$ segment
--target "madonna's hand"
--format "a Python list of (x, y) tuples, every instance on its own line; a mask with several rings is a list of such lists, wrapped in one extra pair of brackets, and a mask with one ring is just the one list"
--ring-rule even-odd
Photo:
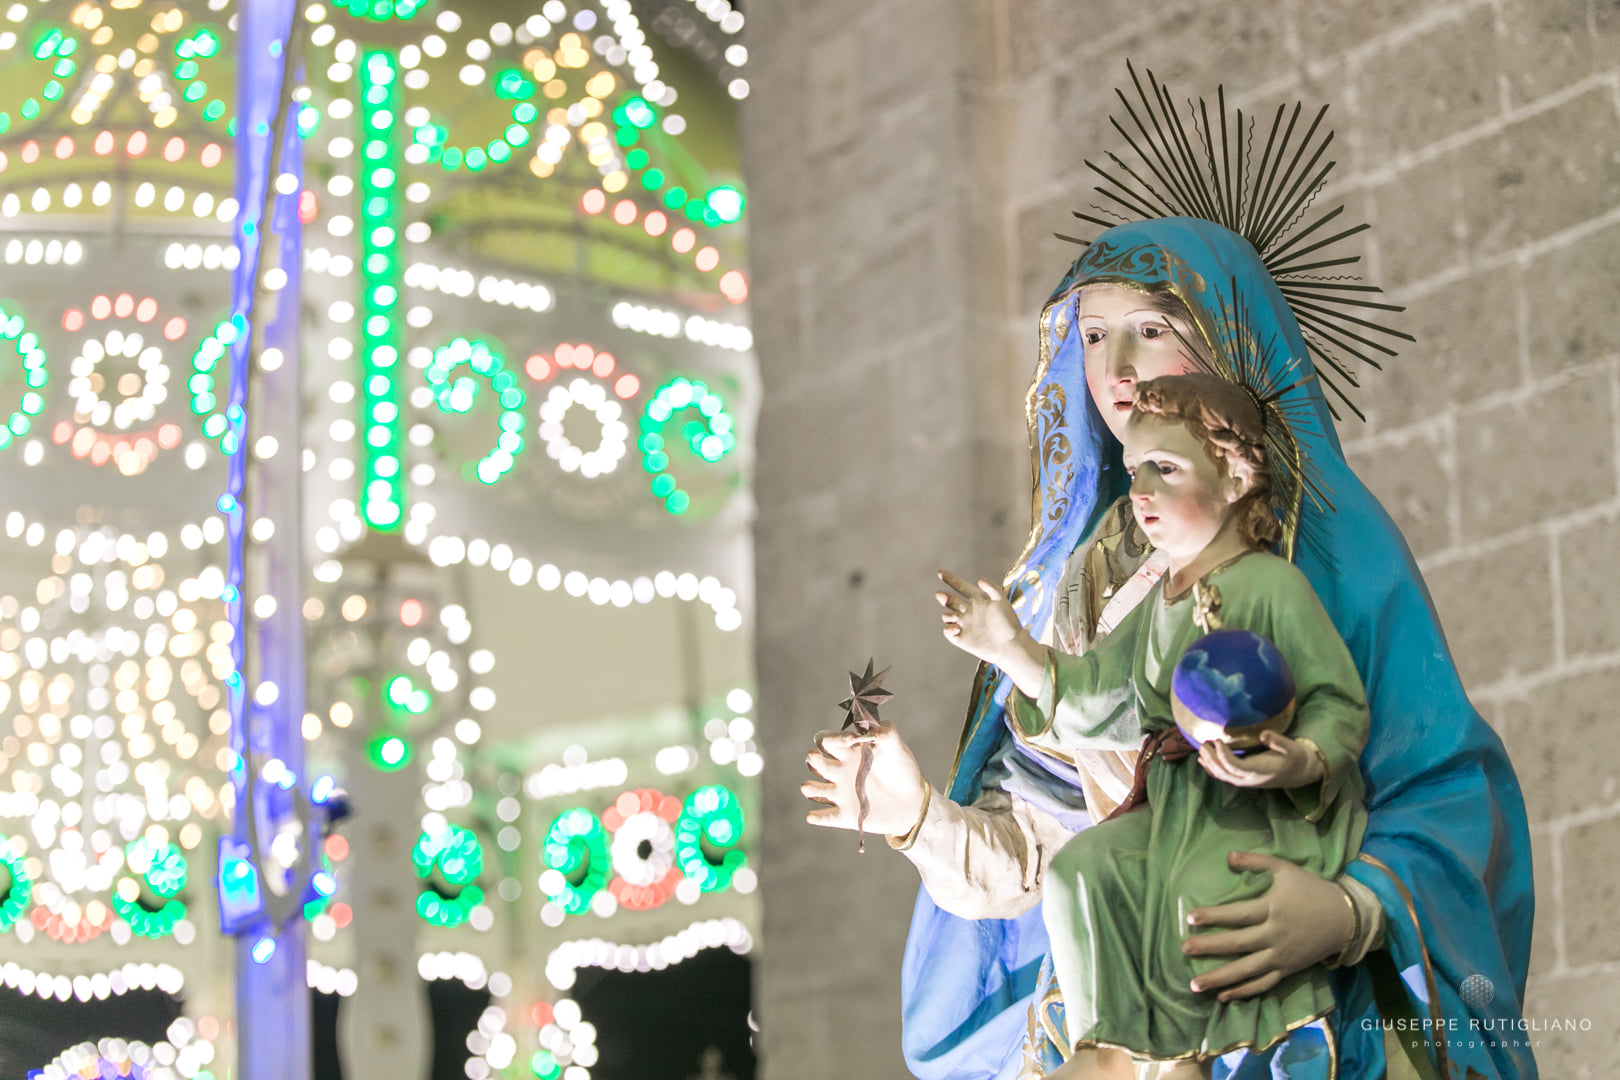
[(1183, 954), (1194, 956), (1230, 956), (1234, 959), (1196, 978), (1191, 987), (1196, 992), (1218, 990), (1222, 1002), (1266, 992), (1287, 976), (1338, 955), (1353, 932), (1353, 916), (1340, 886), (1278, 858), (1257, 852), (1230, 852), (1227, 863), (1233, 870), (1271, 873), (1271, 888), (1258, 899), (1197, 909), (1187, 917), (1192, 927), (1224, 927), (1225, 931), (1191, 936), (1183, 941)]
[(861, 759), (861, 743), (871, 744), (872, 764), (865, 783), (869, 809), (865, 824), (866, 832), (882, 835), (900, 835), (910, 830), (921, 813), (926, 785), (912, 753), (892, 724), (883, 723), (870, 735), (860, 735), (853, 731), (823, 732), (816, 737), (816, 746), (806, 758), (807, 766), (823, 780), (804, 781), (800, 790), (806, 798), (826, 805), (808, 812), (807, 821), (813, 825), (853, 830), (857, 827), (858, 806), (856, 779)]

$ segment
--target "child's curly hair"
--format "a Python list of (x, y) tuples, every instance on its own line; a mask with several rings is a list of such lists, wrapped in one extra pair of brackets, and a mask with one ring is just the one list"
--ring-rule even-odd
[(1224, 476), (1238, 478), (1250, 485), (1230, 510), (1243, 541), (1256, 549), (1270, 548), (1282, 537), (1281, 525), (1271, 506), (1273, 487), (1265, 449), (1261, 414), (1251, 395), (1234, 383), (1211, 374), (1193, 373), (1157, 378), (1135, 385), (1133, 414), (1159, 416), (1165, 423), (1182, 423), (1199, 442)]

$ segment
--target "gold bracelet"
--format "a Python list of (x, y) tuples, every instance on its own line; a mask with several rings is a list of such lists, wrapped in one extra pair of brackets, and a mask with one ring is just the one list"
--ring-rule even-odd
[(1337, 881), (1331, 882), (1341, 893), (1350, 909), (1352, 916), (1352, 927), (1350, 935), (1346, 943), (1339, 951), (1330, 967), (1338, 967), (1346, 963), (1345, 956), (1358, 945), (1362, 932), (1362, 922), (1360, 910), (1349, 890)]
[(904, 833), (889, 838), (889, 845), (893, 850), (904, 851), (914, 845), (931, 803), (932, 787), (925, 782), (925, 793), (920, 812), (913, 826)]
[(1331, 770), (1324, 753), (1314, 741), (1307, 737), (1302, 736), (1294, 740), (1309, 749), (1314, 755), (1322, 769), (1322, 776), (1319, 782), (1324, 786), (1324, 792), (1331, 774)]

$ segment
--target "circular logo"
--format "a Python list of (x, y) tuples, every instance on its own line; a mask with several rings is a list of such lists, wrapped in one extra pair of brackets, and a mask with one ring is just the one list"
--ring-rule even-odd
[(1491, 980), (1482, 974), (1475, 973), (1464, 979), (1460, 987), (1460, 995), (1464, 1003), (1472, 1008), (1481, 1009), (1488, 1005), (1494, 998), (1494, 986)]

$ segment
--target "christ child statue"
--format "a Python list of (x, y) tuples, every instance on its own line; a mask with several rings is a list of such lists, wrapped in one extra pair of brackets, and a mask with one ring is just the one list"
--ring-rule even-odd
[[(1270, 550), (1280, 537), (1260, 406), (1243, 386), (1208, 373), (1161, 377), (1138, 385), (1122, 443), (1133, 515), (1152, 544), (1168, 556), (1168, 569), (1149, 594), (1092, 650), (1075, 657), (1039, 645), (1021, 626), (1000, 588), (944, 575), (945, 636), (960, 648), (1002, 669), (1015, 683), (1008, 720), (1016, 740), (1063, 760), (1082, 750), (1142, 748), (1133, 792), (1112, 816), (1080, 832), (1054, 856), (1043, 885), (1043, 908), (1057, 980), (1066, 1005), (1070, 1059), (1059, 1076), (1097, 1079), (1135, 1076), (1133, 1063), (1158, 1062), (1156, 1076), (1207, 1076), (1211, 1060), (1239, 1048), (1264, 1049), (1335, 1006), (1326, 971), (1321, 964), (1269, 983), (1257, 995), (1220, 1001), (1197, 983), (1219, 960), (1185, 955), (1190, 912), (1205, 906), (1249, 902), (1263, 907), (1268, 874), (1230, 870), (1229, 851), (1262, 851), (1332, 880), (1358, 852), (1366, 821), (1358, 759), (1369, 731), (1365, 693), (1350, 654), (1302, 572)], [(1286, 734), (1267, 731), (1245, 756), (1220, 739), (1208, 739), (1195, 753), (1172, 719), (1172, 674), (1185, 651), (1205, 632), (1200, 609), (1218, 589), (1223, 626), (1250, 631), (1273, 642), (1293, 672), (1296, 710)]]

